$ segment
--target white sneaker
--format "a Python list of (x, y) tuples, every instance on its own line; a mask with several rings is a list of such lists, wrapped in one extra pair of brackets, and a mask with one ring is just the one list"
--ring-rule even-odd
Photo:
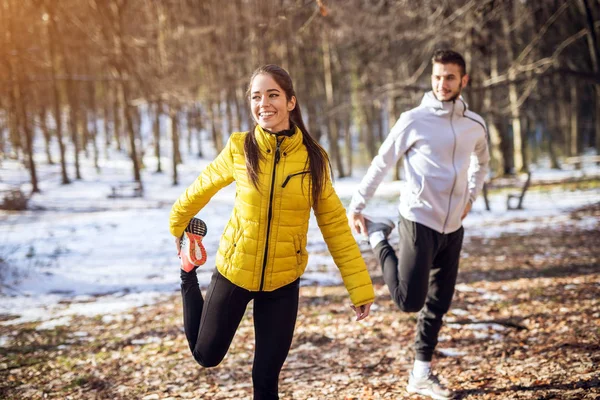
[(376, 217), (368, 215), (362, 214), (365, 222), (366, 228), (368, 232), (368, 239), (370, 244), (373, 249), (382, 241), (386, 241), (394, 228), (395, 224), (391, 219), (384, 217)]
[(438, 400), (446, 400), (454, 398), (454, 393), (439, 382), (439, 378), (431, 373), (425, 377), (421, 378), (415, 378), (411, 371), (408, 384), (406, 388), (407, 392), (411, 394), (418, 394)]
[(365, 221), (366, 227), (369, 234), (370, 235), (376, 232), (381, 231), (386, 239), (391, 233), (395, 226), (394, 221), (388, 218), (384, 217), (379, 217), (371, 216), (366, 214), (362, 214)]

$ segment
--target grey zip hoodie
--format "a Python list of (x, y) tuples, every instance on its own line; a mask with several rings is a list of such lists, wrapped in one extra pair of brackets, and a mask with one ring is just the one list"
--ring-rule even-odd
[(467, 105), (462, 98), (449, 102), (438, 101), (431, 90), (425, 94), (419, 106), (402, 114), (381, 146), (353, 197), (349, 207), (349, 212), (361, 213), (388, 171), (395, 166), (398, 159), (404, 155), (403, 164), (406, 182), (400, 196), (399, 212), (404, 218), (424, 225), (442, 233), (452, 233), (461, 227), (461, 216), (468, 202), (474, 201), (482, 187), (488, 170), (489, 156), (487, 141), (487, 131), (483, 119), (477, 114), (468, 110)]

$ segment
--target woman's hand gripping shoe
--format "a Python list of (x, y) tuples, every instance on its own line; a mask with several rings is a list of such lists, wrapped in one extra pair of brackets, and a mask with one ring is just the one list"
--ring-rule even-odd
[(201, 220), (197, 218), (192, 218), (185, 230), (180, 240), (180, 251), (179, 255), (181, 262), (181, 268), (186, 272), (190, 272), (199, 266), (203, 265), (207, 259), (206, 251), (202, 243), (203, 238), (207, 232), (206, 224)]

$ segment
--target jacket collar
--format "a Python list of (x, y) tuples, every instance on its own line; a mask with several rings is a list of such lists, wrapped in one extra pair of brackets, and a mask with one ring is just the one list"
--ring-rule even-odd
[(459, 98), (453, 101), (441, 101), (436, 98), (432, 91), (429, 91), (425, 93), (421, 102), (421, 106), (429, 108), (437, 115), (442, 116), (447, 116), (449, 117), (453, 112), (455, 116), (463, 116), (469, 107), (461, 95)]
[(260, 125), (256, 125), (254, 133), (260, 148), (264, 151), (269, 149), (273, 152), (276, 148), (278, 138), (281, 142), (280, 149), (281, 151), (290, 152), (295, 150), (302, 145), (303, 140), (302, 133), (298, 127), (295, 127), (295, 132), (291, 136), (283, 135), (278, 136), (275, 134), (265, 130)]

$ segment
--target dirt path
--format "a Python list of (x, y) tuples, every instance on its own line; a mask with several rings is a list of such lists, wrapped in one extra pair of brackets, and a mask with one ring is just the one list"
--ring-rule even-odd
[[(464, 399), (600, 399), (600, 231), (570, 227), (566, 224), (554, 229), (541, 229), (525, 236), (510, 235), (492, 239), (473, 238), (466, 244), (453, 307), (442, 330), (436, 358), (436, 369)], [(69, 325), (38, 331), (35, 324), (0, 327), (0, 398), (121, 399), (251, 399), (251, 370), (254, 338), (250, 310), (244, 319), (228, 355), (219, 367), (208, 370), (199, 368), (189, 354), (182, 329), (180, 296), (174, 294), (167, 302), (139, 308), (125, 315), (73, 319)], [(345, 290), (341, 287), (303, 287), (295, 341), (281, 376), (281, 399), (409, 399), (404, 390), (408, 368), (412, 364), (415, 316), (399, 312), (391, 302), (372, 255), (368, 251), (365, 255), (371, 269), (378, 297), (373, 314), (363, 323), (353, 323)], [(600, 219), (600, 204), (570, 214), (573, 220), (590, 216)]]

